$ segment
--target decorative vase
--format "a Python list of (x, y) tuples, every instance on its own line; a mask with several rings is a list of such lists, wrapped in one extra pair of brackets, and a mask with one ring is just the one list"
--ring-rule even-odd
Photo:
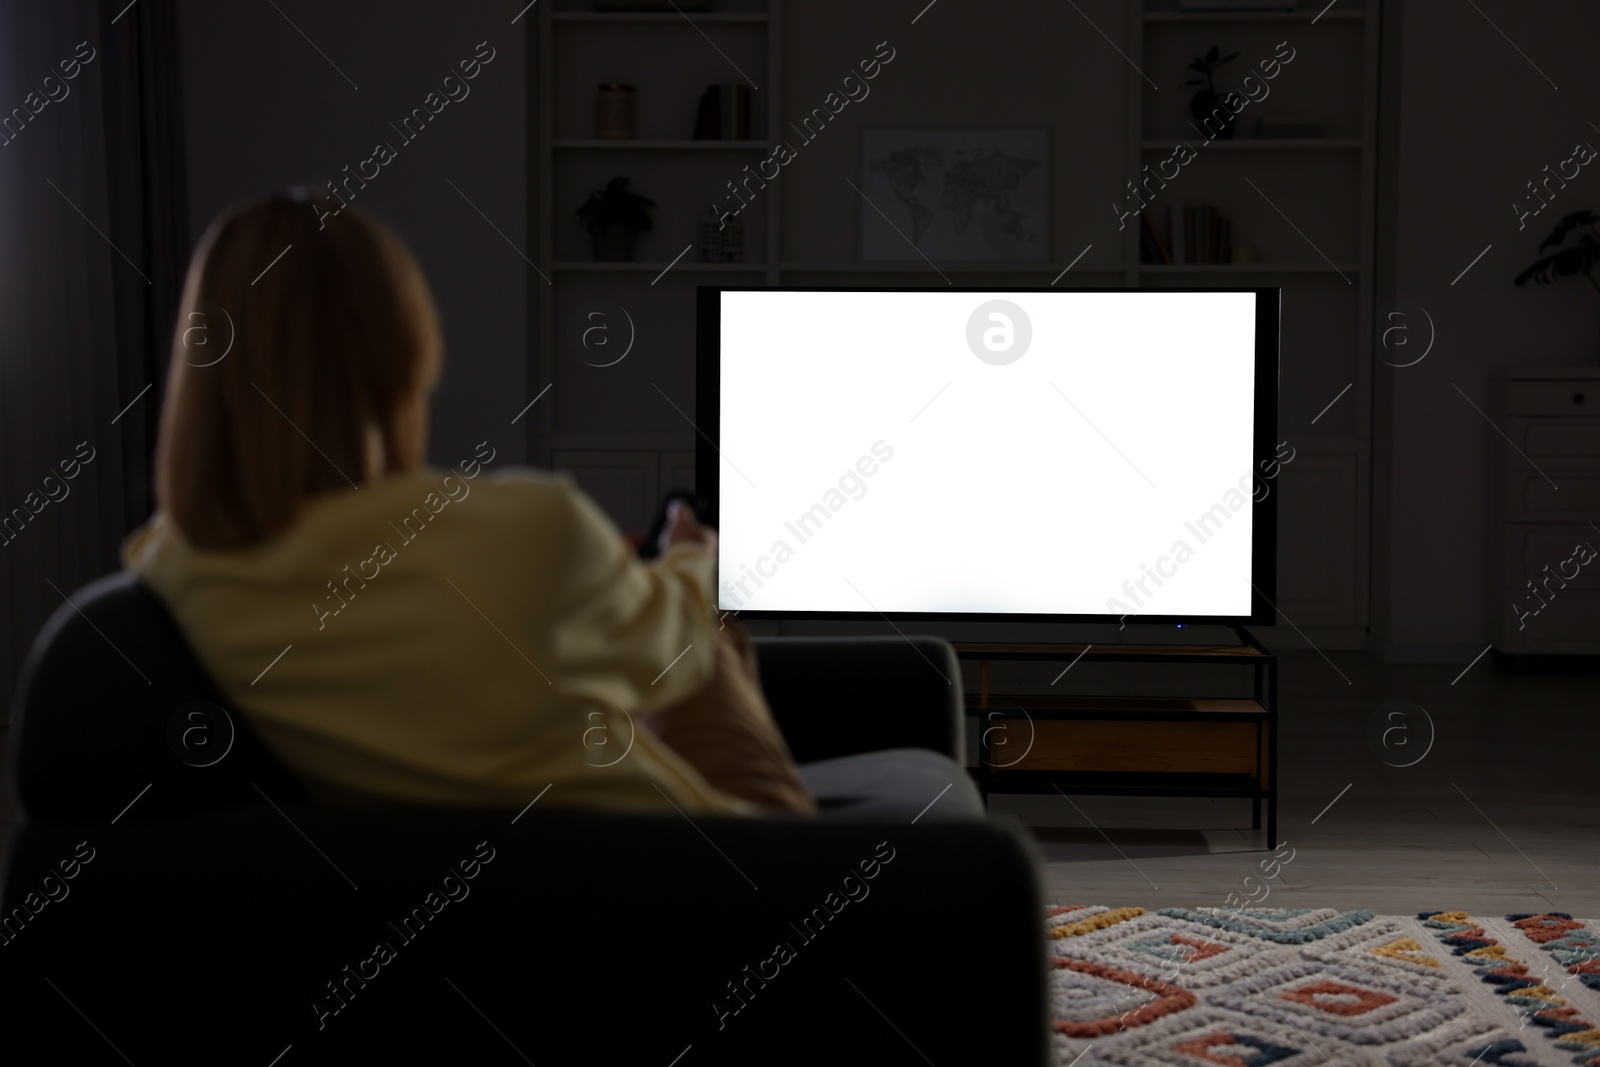
[(737, 216), (725, 218), (720, 208), (713, 203), (701, 224), (700, 231), (701, 240), (700, 257), (702, 262), (713, 263), (728, 262), (743, 262), (743, 223)]
[(615, 221), (602, 229), (591, 230), (595, 260), (601, 262), (628, 262), (634, 259), (637, 231), (625, 223)]
[(633, 86), (620, 83), (605, 83), (598, 86), (595, 114), (595, 138), (600, 139), (631, 139), (635, 137), (635, 110), (636, 90)]

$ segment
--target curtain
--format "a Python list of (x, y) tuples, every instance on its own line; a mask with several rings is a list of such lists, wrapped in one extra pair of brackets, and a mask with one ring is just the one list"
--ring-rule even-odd
[(119, 541), (152, 510), (150, 466), (166, 360), (189, 242), (184, 191), (176, 5), (174, 0), (57, 0), (0, 5), (0, 697), (0, 715), (8, 715), (18, 669), (42, 623), (79, 586), (118, 567)]

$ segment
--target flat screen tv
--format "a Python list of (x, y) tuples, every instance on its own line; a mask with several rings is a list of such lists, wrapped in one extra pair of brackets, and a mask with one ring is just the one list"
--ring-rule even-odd
[(1278, 289), (909, 289), (700, 287), (697, 311), (697, 487), (719, 532), (719, 609), (751, 618), (846, 618), (1244, 625), (1275, 622), (1277, 423), (1280, 294)]

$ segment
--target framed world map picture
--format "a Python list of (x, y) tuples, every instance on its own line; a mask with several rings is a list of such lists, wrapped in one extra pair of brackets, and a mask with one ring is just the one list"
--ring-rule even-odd
[(861, 260), (870, 262), (922, 260), (958, 261), (1047, 262), (1050, 256), (1050, 222), (1049, 139), (1047, 130), (869, 130), (863, 132), (860, 236)]

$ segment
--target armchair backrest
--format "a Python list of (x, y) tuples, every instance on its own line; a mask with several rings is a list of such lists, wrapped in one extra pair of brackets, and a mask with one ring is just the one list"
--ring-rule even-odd
[(127, 571), (101, 578), (71, 595), (47, 621), (23, 666), (13, 711), (8, 779), (18, 813), (35, 820), (113, 818), (138, 797), (128, 812), (129, 819), (192, 813), (245, 801), (261, 801), (252, 781), (279, 802), (303, 798), (300, 785), (228, 704), (196, 659), (166, 607)]

